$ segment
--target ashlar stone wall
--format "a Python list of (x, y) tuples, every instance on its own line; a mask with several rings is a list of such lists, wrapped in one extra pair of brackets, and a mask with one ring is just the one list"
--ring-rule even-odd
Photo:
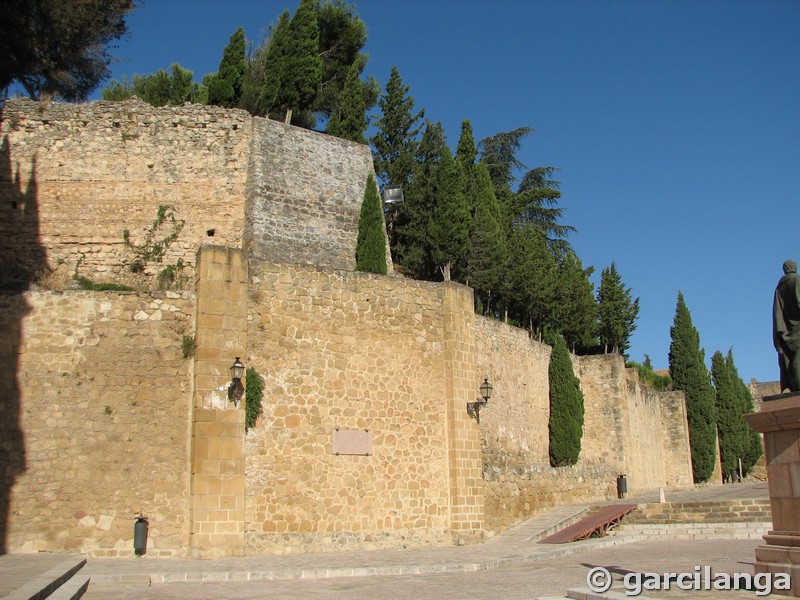
[(148, 556), (168, 556), (183, 553), (188, 536), (189, 432), (191, 359), (183, 358), (182, 336), (193, 334), (194, 296), (189, 292), (117, 293), (75, 292), (31, 292), (0, 295), (0, 328), (11, 335), (0, 336), (0, 355), (5, 359), (19, 359), (0, 381), (4, 434), (17, 427), (22, 435), (3, 438), (3, 465), (20, 464), (10, 498), (7, 546), (15, 551), (79, 552), (100, 556), (133, 556), (133, 518), (141, 512), (150, 520)]
[[(448, 420), (456, 408), (465, 414), (464, 373), (448, 367), (446, 336), (451, 311), (472, 319), (472, 293), (468, 288), (346, 272), (321, 270), (300, 266), (251, 261), (250, 309), (248, 331), (248, 363), (265, 377), (262, 418), (246, 435), (247, 527), (245, 538), (247, 553), (277, 553), (451, 543), (456, 535), (483, 530), (478, 427), (474, 420), (460, 419), (449, 427)], [(356, 446), (337, 455), (333, 439), (338, 436), (353, 440)], [(473, 358), (464, 353), (474, 341), (458, 341), (459, 332), (451, 329), (450, 336), (468, 362)], [(463, 460), (448, 456), (449, 440), (463, 452)], [(449, 307), (443, 301), (450, 294)]]

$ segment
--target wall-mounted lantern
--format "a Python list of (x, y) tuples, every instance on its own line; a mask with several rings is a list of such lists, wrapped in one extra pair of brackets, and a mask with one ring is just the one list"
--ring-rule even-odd
[(488, 382), (488, 378), (486, 376), (480, 387), (481, 399), (474, 402), (467, 402), (467, 412), (469, 416), (480, 422), (480, 409), (487, 405), (492, 396), (493, 390), (493, 386)]
[(240, 357), (236, 357), (235, 361), (230, 368), (231, 376), (231, 382), (228, 388), (228, 399), (234, 403), (235, 407), (238, 407), (244, 391), (244, 387), (241, 382), (246, 367), (240, 362)]

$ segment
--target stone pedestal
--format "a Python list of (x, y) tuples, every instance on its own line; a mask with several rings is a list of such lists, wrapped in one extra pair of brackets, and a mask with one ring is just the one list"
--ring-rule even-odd
[(788, 573), (791, 577), (791, 590), (773, 592), (800, 597), (800, 393), (765, 397), (761, 411), (744, 416), (753, 429), (764, 434), (765, 449), (769, 488), (772, 510), (773, 529), (764, 538), (766, 545), (757, 547), (755, 571), (759, 573)]

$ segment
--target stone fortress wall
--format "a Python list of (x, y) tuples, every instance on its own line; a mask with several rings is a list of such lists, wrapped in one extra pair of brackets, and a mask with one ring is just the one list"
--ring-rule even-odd
[[(233, 111), (197, 106), (157, 109), (138, 102), (56, 106), (12, 100), (3, 113), (0, 182), (0, 262), (31, 274), (85, 254), (80, 272), (98, 280), (124, 273), (128, 259), (120, 231), (140, 232), (151, 223), (158, 204), (173, 204), (186, 225), (165, 263), (182, 258), (196, 268), (195, 291), (138, 293), (32, 292), (4, 294), (0, 315), (12, 333), (0, 346), (8, 366), (4, 384), (6, 478), (11, 494), (0, 495), (0, 514), (9, 513), (5, 542), (12, 550), (81, 551), (96, 555), (132, 555), (133, 517), (141, 511), (151, 518), (149, 554), (210, 556), (473, 542), (505, 529), (555, 504), (613, 498), (616, 475), (627, 473), (631, 492), (692, 485), (683, 396), (649, 392), (615, 356), (574, 358), (586, 399), (584, 448), (576, 468), (550, 469), (547, 448), (549, 347), (531, 340), (524, 331), (474, 315), (471, 289), (452, 283), (436, 284), (353, 272), (358, 211), (371, 164), (368, 148)], [(265, 376), (264, 412), (255, 427), (244, 434), (243, 411), (227, 401), (228, 368), (236, 355)], [(485, 375), (496, 390), (478, 422), (466, 414), (466, 402), (476, 400)], [(183, 357), (183, 336), (195, 339), (195, 356)]]

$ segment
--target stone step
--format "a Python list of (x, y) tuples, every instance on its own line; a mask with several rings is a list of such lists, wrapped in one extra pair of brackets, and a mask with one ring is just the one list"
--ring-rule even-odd
[(87, 575), (83, 575), (79, 572), (72, 577), (59, 587), (51, 594), (47, 596), (47, 600), (78, 600), (85, 594), (89, 586), (91, 577)]
[(703, 523), (762, 522), (771, 521), (771, 507), (769, 499), (758, 499), (754, 500), (735, 500), (720, 502), (698, 502), (654, 503), (640, 504), (636, 510), (625, 518), (625, 524), (640, 523), (644, 524), (653, 523), (672, 524), (681, 523)]
[[(0, 600), (41, 600), (51, 597), (54, 592), (73, 577), (86, 563), (86, 557), (73, 556), (65, 559), (55, 566), (19, 586)], [(79, 597), (81, 596), (65, 596), (65, 598)]]
[(639, 523), (629, 524), (625, 522), (611, 534), (625, 536), (632, 535), (639, 536), (645, 539), (654, 539), (667, 537), (673, 539), (759, 539), (773, 528), (770, 520), (760, 522), (748, 522), (692, 523), (666, 524), (643, 524)]

